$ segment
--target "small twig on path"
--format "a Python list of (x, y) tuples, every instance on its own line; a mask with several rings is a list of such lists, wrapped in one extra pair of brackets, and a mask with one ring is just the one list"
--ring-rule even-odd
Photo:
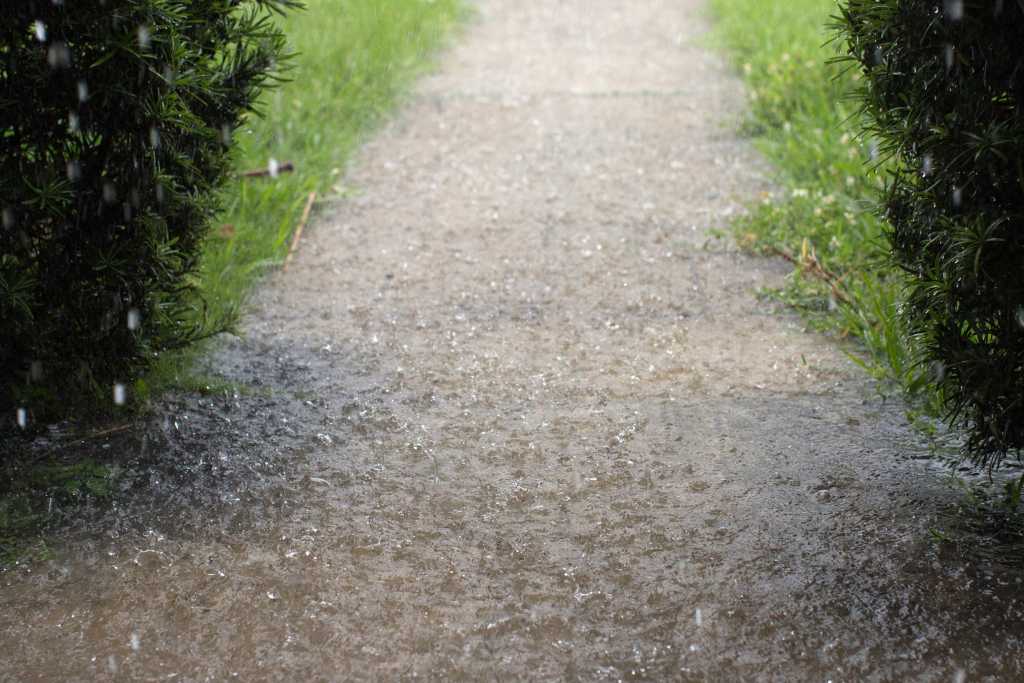
[(828, 284), (837, 298), (845, 304), (850, 305), (851, 301), (838, 289), (837, 284), (842, 278), (838, 278), (824, 269), (817, 258), (812, 247), (812, 251), (810, 256), (805, 256), (802, 261), (788, 254), (775, 247), (771, 247), (771, 251), (791, 263), (799, 270), (803, 272), (812, 274)]
[[(270, 175), (275, 175), (275, 173), (269, 165), (267, 168), (255, 169), (239, 172), (236, 176), (249, 178), (256, 177), (262, 177)], [(291, 161), (286, 161), (277, 165), (276, 173), (291, 172), (295, 170), (295, 164)]]
[(294, 253), (296, 252), (303, 228), (307, 220), (316, 195), (315, 190), (309, 194), (301, 220), (297, 228), (290, 248), (282, 268), (282, 273), (287, 273), (288, 268)]
[(89, 439), (109, 434), (127, 429), (131, 427), (133, 423), (129, 423), (118, 427), (105, 430), (98, 432), (65, 444), (60, 445), (35, 457), (25, 463), (26, 468), (41, 459), (53, 454), (62, 449), (71, 446), (81, 443)]

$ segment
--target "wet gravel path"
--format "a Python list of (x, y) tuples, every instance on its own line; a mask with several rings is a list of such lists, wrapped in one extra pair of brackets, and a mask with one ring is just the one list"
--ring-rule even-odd
[(395, 121), (367, 147), (345, 181), (359, 192), (323, 209), (289, 271), (260, 292), (247, 341), (233, 344), (213, 358), (214, 371), (271, 389), (270, 395), (186, 397), (153, 422), (149, 434), (114, 443), (149, 476), (113, 506), (90, 512), (57, 558), (4, 575), (0, 680), (394, 680), (1009, 681), (1022, 679), (1021, 573), (971, 551), (926, 543), (929, 528), (957, 499), (926, 464), (898, 406), (886, 405), (838, 347), (803, 331), (799, 318), (758, 301), (752, 290), (780, 281), (786, 265), (736, 252), (718, 232), (772, 177), (733, 126), (742, 104), (739, 84), (699, 42), (707, 29), (700, 2), (639, 0), (484, 0), (468, 34)]

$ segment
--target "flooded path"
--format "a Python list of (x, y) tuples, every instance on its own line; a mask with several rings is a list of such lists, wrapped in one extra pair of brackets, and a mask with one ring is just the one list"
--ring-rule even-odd
[(957, 499), (924, 462), (898, 406), (886, 405), (839, 348), (802, 330), (800, 318), (758, 302), (752, 290), (781, 281), (786, 265), (737, 253), (715, 234), (743, 204), (768, 187), (768, 169), (732, 130), (742, 104), (738, 83), (699, 42), (707, 29), (700, 2), (637, 0), (483, 0), (467, 35), (396, 121), (368, 146), (346, 181), (360, 191), (324, 210), (289, 270), (258, 295), (248, 338), (221, 351), (212, 362), (217, 372), (271, 389), (270, 395), (192, 397), (170, 406), (146, 434), (111, 443), (140, 472), (136, 486), (111, 506), (88, 512), (56, 558), (5, 574), (0, 596), (0, 680), (483, 681), (1010, 681), (1024, 678), (1020, 573), (974, 551), (927, 543), (928, 531)]

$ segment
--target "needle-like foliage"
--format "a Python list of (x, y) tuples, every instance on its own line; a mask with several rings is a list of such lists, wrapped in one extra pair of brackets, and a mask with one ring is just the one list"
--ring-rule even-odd
[(34, 412), (65, 408), (77, 397), (101, 394), (111, 401), (115, 384), (132, 382), (160, 353), (230, 328), (233, 314), (211, 321), (193, 280), (211, 218), (218, 208), (216, 191), (229, 175), (232, 134), (263, 88), (272, 81), (287, 48), (271, 15), (297, 5), (294, 0), (6, 0), (0, 13), (0, 409), (4, 428), (31, 421)]
[(844, 0), (839, 23), (852, 59), (865, 74), (858, 96), (872, 134), (895, 163), (885, 194), (892, 260), (908, 275), (909, 297), (903, 313), (925, 356), (920, 360), (934, 368), (952, 420), (968, 428), (966, 451), (978, 465), (998, 465), (1009, 452), (1019, 453), (1024, 443), (1024, 0)]

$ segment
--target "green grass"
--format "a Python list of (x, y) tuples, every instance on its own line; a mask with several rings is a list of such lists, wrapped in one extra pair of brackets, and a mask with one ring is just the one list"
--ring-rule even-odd
[(888, 387), (899, 387), (915, 399), (914, 404), (932, 414), (937, 410), (935, 387), (930, 372), (915, 362), (916, 354), (895, 311), (904, 296), (898, 279), (888, 266), (884, 226), (876, 211), (879, 192), (884, 186), (888, 165), (875, 158), (872, 141), (860, 135), (855, 103), (849, 98), (860, 72), (835, 61), (838, 46), (827, 27), (835, 7), (833, 0), (711, 0), (710, 7), (717, 21), (714, 39), (724, 48), (735, 68), (743, 73), (749, 108), (743, 127), (778, 171), (783, 192), (763, 195), (748, 216), (734, 223), (736, 241), (743, 247), (767, 253), (786, 253), (796, 264), (784, 287), (767, 293), (803, 311), (812, 327), (862, 341), (850, 355)]

